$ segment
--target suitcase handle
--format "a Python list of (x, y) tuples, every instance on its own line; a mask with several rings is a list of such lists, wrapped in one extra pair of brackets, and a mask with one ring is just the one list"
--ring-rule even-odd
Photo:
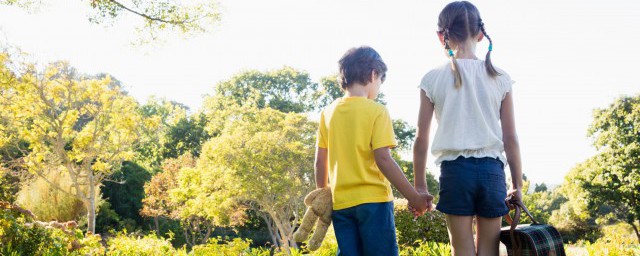
[(515, 237), (515, 229), (519, 223), (521, 215), (521, 211), (524, 211), (532, 222), (537, 225), (539, 223), (534, 219), (532, 215), (520, 199), (514, 198), (510, 194), (505, 200), (506, 205), (513, 205), (515, 208), (515, 214), (513, 218), (508, 213), (504, 216), (507, 223), (510, 224), (510, 233), (512, 245), (512, 249), (514, 253), (514, 255), (518, 256), (522, 254), (521, 250), (521, 246), (519, 242)]

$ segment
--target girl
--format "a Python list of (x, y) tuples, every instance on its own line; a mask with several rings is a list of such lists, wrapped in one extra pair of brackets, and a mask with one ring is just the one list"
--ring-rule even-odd
[[(513, 102), (511, 88), (513, 82), (505, 72), (492, 66), (490, 55), (493, 46), (477, 8), (466, 0), (449, 3), (439, 15), (437, 36), (450, 59), (448, 63), (432, 70), (424, 76), (420, 85), (420, 105), (417, 136), (414, 147), (415, 186), (418, 191), (426, 192), (425, 169), (429, 139), (429, 130), (434, 109), (438, 125), (431, 151), (441, 169), (440, 184), (440, 198), (436, 209), (446, 214), (446, 220), (454, 255), (498, 255), (501, 217), (510, 211), (505, 202), (507, 195), (504, 167), (508, 162), (511, 172), (512, 182), (509, 194), (516, 198), (521, 199), (522, 178), (519, 146), (514, 123)], [(479, 60), (475, 54), (476, 44), (486, 37), (490, 41), (485, 60)], [(476, 238), (474, 244), (473, 224), (476, 217)]]

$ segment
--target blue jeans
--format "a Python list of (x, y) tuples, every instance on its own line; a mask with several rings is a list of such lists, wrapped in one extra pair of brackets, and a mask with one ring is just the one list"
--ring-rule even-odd
[(332, 219), (338, 245), (338, 255), (342, 256), (377, 255), (385, 256), (398, 255), (398, 247), (396, 238), (393, 207), (393, 202), (387, 202), (383, 203), (367, 203), (344, 209), (332, 211)]

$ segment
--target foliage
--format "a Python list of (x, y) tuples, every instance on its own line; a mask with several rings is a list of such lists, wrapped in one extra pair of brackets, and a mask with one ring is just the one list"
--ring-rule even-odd
[[(86, 209), (82, 201), (76, 197), (52, 187), (44, 178), (37, 176), (34, 179), (24, 184), (22, 188), (18, 193), (16, 202), (20, 205), (32, 211), (40, 220), (51, 220), (64, 221), (77, 220), (83, 215), (87, 213)], [(58, 174), (49, 173), (46, 177), (47, 180), (63, 187), (70, 187), (72, 182), (66, 173)]]
[(620, 220), (628, 223), (633, 227), (640, 243), (640, 233), (635, 223), (640, 217), (640, 160), (640, 110), (640, 94), (635, 96), (624, 96), (617, 99), (608, 107), (594, 110), (594, 120), (588, 131), (589, 136), (594, 140), (594, 146), (600, 151), (597, 155), (588, 160), (585, 175), (576, 179), (587, 194), (586, 199), (591, 210), (598, 210), (602, 204), (609, 206), (614, 216)]
[(579, 164), (571, 170), (565, 177), (565, 181), (560, 187), (556, 189), (563, 199), (564, 203), (558, 209), (553, 211), (549, 219), (549, 223), (558, 229), (565, 241), (575, 241), (579, 239), (585, 239), (593, 242), (599, 236), (597, 224), (595, 221), (595, 215), (592, 215), (587, 204), (587, 194), (577, 181), (580, 177), (584, 176), (593, 160), (587, 160), (586, 162)]
[(230, 99), (238, 105), (251, 106), (258, 108), (271, 108), (286, 113), (292, 112), (299, 113), (307, 112), (317, 108), (314, 97), (316, 93), (317, 84), (311, 81), (308, 73), (296, 70), (290, 67), (285, 67), (281, 69), (267, 72), (261, 72), (253, 70), (237, 74), (230, 79), (222, 82), (216, 85), (216, 95)]
[[(139, 43), (148, 43), (159, 38), (163, 34), (170, 32), (178, 32), (185, 36), (190, 36), (210, 31), (220, 20), (220, 8), (217, 1), (181, 1), (173, 0), (151, 1), (144, 1), (134, 0), (130, 1), (114, 0), (93, 0), (91, 1), (78, 1), (78, 4), (88, 4), (92, 11), (89, 21), (98, 24), (110, 25), (121, 19), (123, 16), (132, 15), (138, 18), (135, 28), (139, 35)], [(1, 0), (0, 5), (12, 5), (20, 7), (30, 11), (35, 10), (44, 2), (40, 0)]]
[(112, 209), (123, 219), (129, 219), (134, 221), (138, 225), (142, 225), (143, 221), (142, 217), (139, 213), (142, 208), (142, 201), (145, 195), (144, 192), (144, 186), (145, 182), (151, 179), (151, 174), (145, 169), (133, 162), (126, 161), (122, 165), (122, 167), (109, 178), (112, 181), (106, 181), (101, 191), (103, 196), (110, 204)]
[(26, 141), (28, 148), (20, 149), (28, 153), (22, 160), (26, 169), (46, 179), (48, 173), (68, 175), (72, 181), (71, 186), (62, 187), (58, 184), (48, 181), (55, 188), (78, 197), (84, 204), (89, 215), (89, 231), (94, 231), (95, 206), (98, 193), (96, 189), (107, 176), (117, 169), (120, 162), (132, 157), (132, 145), (137, 139), (137, 128), (140, 122), (136, 101), (117, 88), (110, 88), (112, 82), (108, 76), (100, 80), (81, 77), (67, 62), (57, 62), (49, 65), (41, 72), (33, 65), (24, 65), (25, 71), (8, 85), (11, 90), (2, 90), (3, 95), (13, 99), (10, 104), (0, 104), (0, 109), (4, 113), (8, 113), (9, 122), (18, 129), (19, 136)]
[(397, 232), (398, 242), (401, 246), (406, 247), (419, 246), (420, 241), (432, 241), (442, 243), (448, 243), (449, 241), (448, 233), (445, 219), (445, 215), (437, 211), (428, 212), (423, 216), (414, 221), (414, 217), (412, 213), (407, 210), (407, 201), (403, 199), (394, 200), (394, 207), (395, 223)]
[(219, 238), (211, 238), (206, 244), (194, 246), (190, 254), (196, 256), (205, 256), (209, 255), (214, 256), (237, 255), (242, 255), (247, 254), (251, 251), (250, 247), (251, 241), (249, 240), (245, 240), (240, 238), (236, 238), (230, 241), (224, 242)]
[(5, 202), (0, 202), (0, 245), (0, 255), (85, 255), (92, 252), (99, 254), (104, 253), (104, 249), (100, 243), (100, 237), (96, 235), (89, 235), (84, 237), (80, 231), (75, 229), (65, 232), (57, 228), (46, 228), (34, 223), (35, 220), (29, 215), (16, 210), (9, 204)]
[(451, 246), (447, 243), (443, 243), (431, 241), (426, 241), (426, 242), (418, 240), (416, 242), (417, 246), (413, 247), (406, 247), (402, 248), (399, 254), (401, 256), (421, 256), (425, 255), (434, 256), (447, 256), (451, 255)]
[(187, 255), (185, 248), (177, 249), (173, 248), (169, 240), (163, 238), (159, 238), (152, 234), (143, 237), (129, 236), (125, 233), (120, 233), (116, 236), (108, 241), (108, 251), (106, 255), (111, 256), (139, 255), (142, 256), (155, 256), (164, 255), (168, 256), (181, 255)]
[(640, 254), (640, 246), (637, 242), (637, 239), (633, 233), (632, 228), (628, 223), (620, 223), (602, 227), (603, 235), (600, 239), (592, 243), (588, 241), (579, 241), (578, 243), (586, 248), (588, 255), (636, 255)]
[(200, 155), (201, 145), (211, 136), (204, 130), (208, 120), (203, 113), (196, 113), (192, 115), (187, 115), (188, 107), (176, 102), (151, 97), (140, 109), (146, 121), (140, 138), (141, 142), (136, 149), (140, 163), (144, 168), (149, 170), (154, 173), (159, 171), (164, 160), (171, 158), (176, 158), (184, 154), (189, 153), (196, 157)]
[(186, 167), (191, 167), (195, 166), (195, 161), (190, 154), (186, 154), (176, 159), (168, 159), (163, 162), (162, 169), (163, 171), (156, 174), (144, 185), (144, 189), (146, 197), (142, 200), (143, 206), (139, 213), (143, 216), (155, 218), (156, 229), (159, 234), (159, 228), (158, 217), (168, 217), (173, 218), (177, 215), (173, 213), (178, 209), (178, 206), (173, 202), (169, 196), (169, 191), (170, 191), (178, 187), (178, 176), (181, 168)]
[[(218, 137), (213, 138), (203, 146), (203, 152), (198, 163), (198, 173), (202, 175), (211, 175), (220, 179), (219, 183), (227, 187), (213, 191), (221, 198), (233, 198), (248, 205), (262, 215), (272, 233), (272, 243), (286, 247), (293, 243), (292, 234), (304, 208), (303, 198), (311, 186), (313, 165), (313, 153), (314, 137), (317, 125), (301, 115), (292, 113), (286, 114), (270, 108), (258, 109), (247, 106), (228, 106), (220, 122), (224, 128)], [(210, 113), (219, 110), (213, 109)]]

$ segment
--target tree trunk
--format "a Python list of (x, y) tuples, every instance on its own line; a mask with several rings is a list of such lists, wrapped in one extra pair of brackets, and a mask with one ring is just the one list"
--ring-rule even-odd
[(629, 222), (633, 228), (637, 237), (639, 244), (640, 242), (640, 233), (637, 226), (635, 225), (634, 221)]
[(281, 241), (280, 241), (283, 248), (283, 249), (287, 255), (291, 255), (290, 246), (290, 240), (286, 233), (286, 230), (281, 221), (279, 220), (277, 215), (273, 212), (270, 213), (270, 214), (278, 230), (279, 236), (280, 234)]
[(278, 243), (276, 231), (273, 226), (273, 221), (267, 216), (269, 215), (261, 214), (260, 214), (261, 216), (264, 220), (267, 225), (272, 242), (274, 247), (278, 247)]
[(89, 201), (88, 208), (88, 223), (87, 232), (90, 232), (91, 234), (95, 234), (96, 209), (95, 200), (96, 195), (95, 186), (95, 182), (94, 178), (93, 173), (91, 170), (88, 175), (89, 186), (88, 203)]
[(160, 237), (159, 222), (159, 216), (154, 216), (154, 221), (156, 234), (159, 238)]

